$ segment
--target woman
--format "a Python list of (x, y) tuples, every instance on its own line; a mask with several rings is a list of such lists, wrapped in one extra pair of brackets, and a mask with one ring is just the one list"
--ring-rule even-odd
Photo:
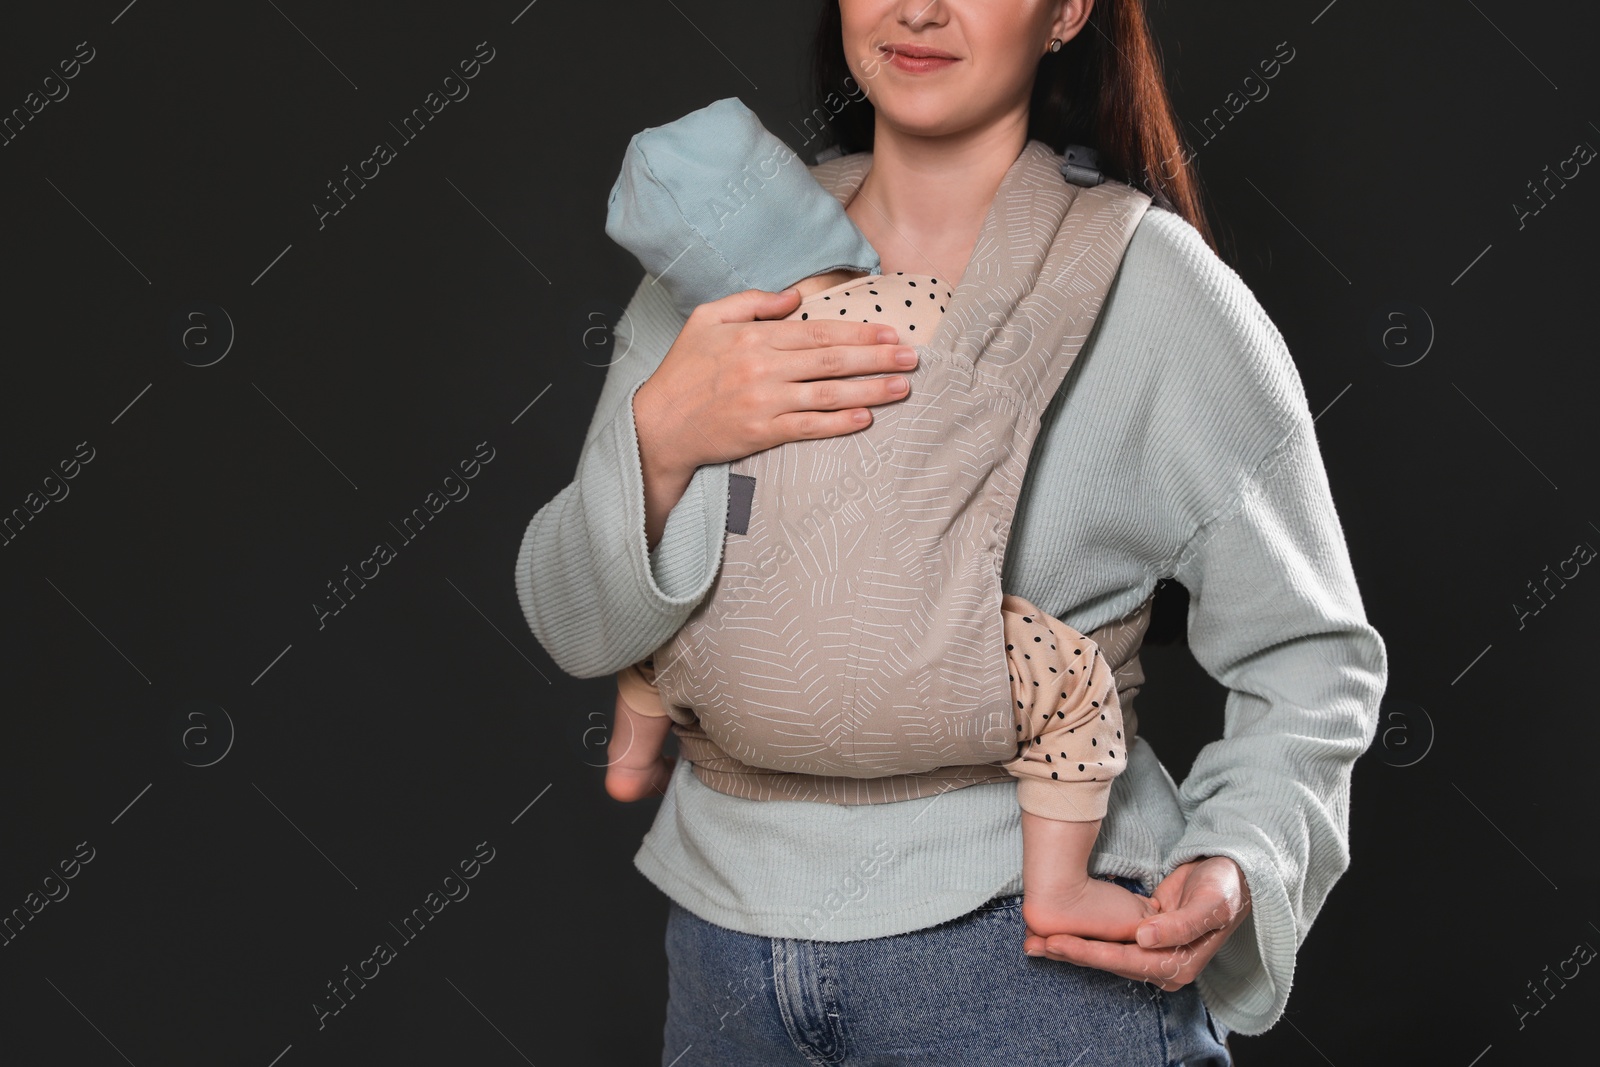
[[(843, 0), (827, 7), (818, 37), (820, 95), (859, 84), (868, 95), (834, 117), (844, 150), (871, 149), (874, 164), (847, 211), (891, 270), (961, 277), (1001, 178), (1029, 140), (1096, 145), (1111, 176), (1149, 187), (1158, 200), (1140, 222), (1088, 343), (1044, 418), (1006, 553), (1004, 584), (1085, 633), (1133, 608), (1169, 576), (1190, 590), (1189, 640), (1198, 661), (1229, 689), (1224, 737), (1203, 750), (1180, 790), (1141, 737), (1131, 745), (1096, 846), (1093, 872), (1157, 899), (1161, 914), (1137, 944), (1031, 936), (1020, 917), (1020, 834), (1014, 790), (976, 784), (924, 801), (847, 806), (733, 798), (707, 788), (681, 765), (635, 863), (674, 901), (667, 937), (671, 987), (663, 1063), (1227, 1063), (1226, 1030), (1261, 1033), (1282, 1015), (1298, 945), (1347, 861), (1349, 766), (1371, 741), (1388, 668), (1384, 644), (1365, 618), (1298, 377), (1278, 331), (1188, 218), (1202, 223), (1136, 0)], [(896, 401), (895, 376), (835, 382), (833, 378), (899, 370), (868, 324), (768, 322), (793, 310), (797, 297), (748, 291), (700, 307), (686, 322), (645, 278), (629, 307), (574, 482), (533, 517), (518, 562), (518, 593), (531, 627), (562, 668), (579, 677), (602, 677), (647, 654), (679, 628), (716, 576), (727, 508), (727, 462), (783, 442), (853, 432), (867, 408)], [(898, 49), (942, 51), (944, 61), (903, 59)]]

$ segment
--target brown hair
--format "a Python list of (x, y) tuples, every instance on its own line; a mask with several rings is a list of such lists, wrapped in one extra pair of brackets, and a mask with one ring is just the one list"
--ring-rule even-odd
[[(1044, 142), (1059, 154), (1074, 143), (1096, 149), (1102, 173), (1149, 193), (1155, 203), (1184, 217), (1216, 252), (1217, 248), (1200, 199), (1199, 183), (1181, 140), (1142, 0), (1096, 0), (1084, 27), (1056, 53), (1042, 53), (1030, 103), (1028, 138)], [(852, 87), (859, 98), (838, 108), (815, 108), (813, 114), (826, 114), (838, 147), (845, 153), (872, 150), (875, 109), (857, 82), (844, 57), (841, 16), (837, 0), (824, 0), (813, 45), (812, 75), (816, 100), (839, 99), (841, 88)]]

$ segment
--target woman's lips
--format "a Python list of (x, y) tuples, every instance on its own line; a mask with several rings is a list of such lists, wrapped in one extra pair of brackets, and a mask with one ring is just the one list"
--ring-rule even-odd
[(888, 54), (888, 63), (900, 70), (912, 73), (925, 73), (943, 69), (958, 61), (952, 58), (936, 57), (915, 57), (891, 50)]

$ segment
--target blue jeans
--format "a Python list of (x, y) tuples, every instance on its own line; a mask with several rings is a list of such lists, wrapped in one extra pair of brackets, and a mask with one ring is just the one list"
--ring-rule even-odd
[[(1097, 969), (1024, 955), (1021, 896), (1003, 896), (940, 926), (895, 936), (849, 942), (826, 942), (753, 936), (714, 926), (673, 903), (667, 924), (669, 998), (661, 1064), (673, 1067), (777, 1067), (782, 1064), (881, 1067), (892, 1065), (1070, 1065), (1076, 1067), (1225, 1067), (1232, 1062), (1225, 1042), (1228, 1031), (1206, 1008), (1192, 983), (1173, 993)], [(1107, 879), (1148, 897), (1142, 884), (1119, 878)]]

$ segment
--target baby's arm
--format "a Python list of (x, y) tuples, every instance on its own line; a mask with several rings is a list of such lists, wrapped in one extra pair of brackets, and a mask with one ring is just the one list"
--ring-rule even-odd
[(695, 307), (750, 288), (774, 292), (823, 272), (845, 272), (831, 285), (859, 273), (877, 273), (882, 267), (876, 252), (833, 195), (814, 178), (800, 159), (734, 96), (633, 136), (608, 201), (606, 233), (641, 262), (686, 317)]
[(647, 659), (623, 669), (617, 675), (618, 684), (613, 731), (608, 744), (605, 789), (614, 799), (630, 802), (665, 793), (674, 760), (662, 757), (663, 745), (672, 725), (654, 683), (652, 660)]

